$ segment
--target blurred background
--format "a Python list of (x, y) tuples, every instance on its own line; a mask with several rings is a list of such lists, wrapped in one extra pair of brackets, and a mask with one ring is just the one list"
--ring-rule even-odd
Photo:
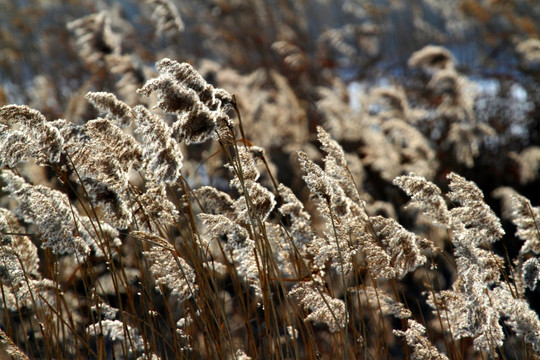
[(54, 114), (64, 114), (65, 105), (84, 82), (97, 71), (97, 62), (91, 63), (77, 53), (77, 36), (67, 28), (67, 23), (91, 14), (107, 11), (107, 17), (100, 26), (106, 39), (98, 48), (103, 54), (132, 55), (136, 63), (150, 65), (164, 56), (191, 62), (207, 59), (214, 60), (223, 67), (230, 67), (244, 74), (263, 67), (285, 71), (283, 60), (288, 63), (290, 72), (305, 73), (316, 79), (336, 75), (347, 81), (386, 81), (390, 78), (396, 78), (405, 83), (409, 77), (407, 62), (412, 53), (429, 44), (443, 45), (456, 57), (459, 70), (471, 77), (483, 80), (488, 91), (495, 91), (497, 80), (523, 82), (524, 87), (533, 86), (533, 75), (540, 69), (532, 54), (522, 54), (517, 48), (522, 41), (539, 38), (540, 4), (533, 0), (502, 1), (498, 0), (429, 0), (417, 1), (379, 0), (288, 1), (284, 0), (178, 1), (94, 1), (86, 0), (47, 1), (1, 0), (0, 5), (0, 76), (2, 88), (1, 102), (39, 102), (39, 91), (49, 87), (47, 102), (39, 105)]

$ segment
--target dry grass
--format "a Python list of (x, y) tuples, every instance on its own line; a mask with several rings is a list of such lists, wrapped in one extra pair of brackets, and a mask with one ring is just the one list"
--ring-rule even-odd
[[(62, 59), (56, 59), (49, 49), (41, 66), (31, 58), (33, 72), (47, 67), (59, 75), (31, 74), (33, 84), (18, 89), (3, 82), (5, 106), (0, 107), (0, 349), (2, 357), (42, 359), (322, 359), (519, 359), (540, 357), (540, 322), (535, 305), (540, 274), (540, 212), (537, 189), (540, 165), (534, 116), (540, 102), (531, 80), (538, 77), (536, 30), (521, 9), (468, 1), (451, 10), (438, 1), (426, 1), (408, 10), (395, 1), (385, 7), (366, 1), (344, 1), (335, 9), (325, 2), (283, 2), (276, 8), (266, 1), (176, 3), (162, 0), (140, 4), (139, 26), (132, 26), (120, 9), (99, 4), (99, 12), (76, 18), (64, 8), (66, 26), (56, 36), (74, 36)], [(519, 77), (498, 79), (496, 90), (486, 90), (482, 81), (465, 75), (455, 54), (442, 46), (422, 46), (426, 41), (438, 43), (460, 38), (460, 31), (481, 32), (489, 21), (505, 23), (500, 33), (513, 33)], [(407, 76), (387, 84), (373, 81), (347, 82), (346, 70), (361, 66), (389, 79), (380, 68), (389, 49), (409, 56)], [(392, 15), (412, 15), (411, 41), (396, 46), (387, 36), (407, 24), (392, 22)], [(17, 51), (34, 53), (13, 39), (13, 52), (0, 59), (0, 71), (13, 66), (12, 80), (21, 75), (13, 60)], [(57, 4), (30, 4), (27, 16), (41, 19), (42, 12)], [(316, 13), (338, 11), (336, 18), (319, 19)], [(445, 21), (442, 28), (427, 13)]]

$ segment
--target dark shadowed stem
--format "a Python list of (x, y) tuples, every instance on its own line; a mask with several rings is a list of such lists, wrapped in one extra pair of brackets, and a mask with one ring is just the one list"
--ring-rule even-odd
[[(376, 280), (372, 276), (371, 278), (372, 284), (375, 294), (377, 302), (378, 310), (378, 317), (380, 321), (382, 329), (382, 334), (379, 330), (379, 335), (377, 338), (381, 341), (377, 345), (378, 348), (384, 350), (382, 351), (386, 354), (386, 358), (389, 358), (388, 347), (385, 340), (384, 336), (387, 332), (383, 314), (382, 307), (378, 293), (378, 285)], [(379, 353), (379, 358), (381, 358), (381, 353)], [(367, 298), (367, 293), (366, 296)]]
[[(353, 291), (355, 298), (358, 305), (358, 316), (360, 329), (357, 330), (354, 323), (354, 317), (351, 323), (355, 338), (356, 356), (366, 358), (368, 357), (367, 352), (369, 349), (365, 344), (367, 343), (368, 337), (366, 330), (367, 326), (364, 320), (366, 315), (364, 312), (364, 308), (362, 304), (360, 295), (360, 291)], [(354, 281), (354, 286), (358, 288), (364, 284), (365, 284), (365, 280), (360, 272), (354, 271), (353, 277)], [(353, 264), (353, 269), (359, 269), (360, 267), (355, 256), (352, 260)], [(365, 350), (362, 354), (362, 347)], [(362, 341), (358, 341), (360, 338)]]
[[(250, 222), (249, 231), (259, 249), (262, 255), (264, 252), (262, 248), (261, 237), (258, 231), (256, 231), (254, 224), (258, 225), (260, 230), (264, 228), (259, 218), (254, 215), (253, 210), (253, 206), (251, 200), (250, 195), (245, 186), (244, 175), (241, 162), (238, 155), (239, 151), (236, 142), (232, 143), (234, 151), (234, 155), (230, 154), (227, 148), (223, 146), (224, 142), (220, 138), (220, 144), (221, 144), (230, 163), (234, 170), (235, 174), (238, 178), (242, 189), (242, 193), (246, 201), (246, 205), (248, 210), (248, 214)], [(229, 129), (234, 140), (235, 136), (233, 129)], [(244, 134), (241, 135), (244, 141), (244, 145), (247, 147)], [(266, 289), (269, 291), (271, 289)]]
[[(441, 310), (438, 305), (435, 289), (431, 285), (435, 281), (438, 289), (441, 289), (441, 285), (438, 276), (434, 276), (434, 281), (432, 278), (429, 270), (425, 264), (424, 266), (424, 270), (429, 281), (427, 283), (428, 288), (434, 300), (435, 309), (437, 316), (438, 321), (442, 331), (442, 334), (448, 354), (452, 358), (458, 358), (457, 349), (455, 345), (455, 342), (452, 331), (450, 327), (447, 329), (450, 337), (450, 341), (449, 343), (447, 337), (445, 334), (445, 328), (442, 317)], [(431, 262), (435, 263), (433, 256), (431, 256)]]
[[(244, 323), (246, 328), (248, 337), (248, 341), (250, 349), (253, 353), (257, 353), (258, 350), (257, 341), (254, 336), (255, 332), (251, 324), (252, 315), (248, 304), (249, 302), (249, 298), (248, 292), (243, 289), (237, 272), (235, 267), (231, 265), (227, 260), (225, 264), (227, 268), (227, 272), (231, 277), (231, 281), (233, 285), (235, 293), (236, 294), (241, 306)], [(221, 243), (218, 240), (217, 243), (221, 252), (226, 259), (228, 255), (223, 248)], [(242, 294), (246, 293), (245, 298)], [(226, 319), (226, 315), (222, 318)], [(226, 323), (228, 321), (223, 321)]]
[[(249, 193), (246, 188), (243, 174), (242, 164), (238, 156), (239, 152), (236, 142), (231, 145), (234, 150), (234, 156), (230, 154), (227, 148), (223, 146), (224, 142), (220, 138), (220, 143), (229, 160), (241, 185), (243, 195), (246, 201), (250, 222), (249, 231), (255, 241), (256, 249), (254, 256), (256, 260), (259, 274), (261, 281), (261, 286), (265, 308), (264, 314), (266, 325), (265, 329), (268, 339), (275, 342), (275, 348), (279, 348), (279, 319), (276, 313), (276, 307), (273, 299), (270, 280), (275, 279), (285, 295), (286, 288), (277, 265), (273, 259), (275, 258), (266, 231), (265, 225), (256, 214)], [(241, 116), (235, 101), (235, 110), (239, 118), (240, 128), (244, 145), (247, 147), (247, 143), (241, 121)], [(269, 325), (270, 323), (276, 334), (272, 336)], [(233, 129), (230, 129), (233, 140), (235, 136)], [(277, 296), (277, 300), (281, 303), (281, 297)], [(274, 179), (274, 185), (277, 191), (277, 184)]]
[[(392, 289), (392, 291), (396, 300), (401, 301), (402, 301), (406, 308), (410, 310), (410, 307), (407, 301), (405, 294), (403, 294), (403, 288), (400, 286), (398, 281), (394, 278), (390, 279), (389, 284)], [(409, 349), (405, 342), (402, 342), (403, 346), (403, 350), (405, 355), (404, 358), (409, 358)], [(402, 318), (401, 321), (402, 328), (405, 329), (409, 326), (407, 320)]]
[[(38, 294), (40, 300), (44, 302), (52, 313), (57, 317), (59, 323), (56, 325), (60, 328), (67, 327), (72, 335), (77, 339), (84, 342), (86, 348), (89, 352), (89, 355), (98, 356), (82, 338), (77, 332), (74, 327), (70, 324), (63, 320), (62, 313), (56, 308), (52, 305), (42, 296)], [(57, 347), (57, 355), (61, 349), (61, 342), (58, 338), (56, 343)], [(60, 356), (60, 358), (64, 358), (67, 356)]]
[[(107, 260), (107, 266), (111, 273), (111, 278), (117, 298), (121, 298), (121, 293), (116, 274), (123, 272), (123, 269), (118, 270), (110, 256), (112, 253), (109, 242), (100, 238), (100, 242), (96, 242), (101, 245), (100, 247)], [(66, 151), (66, 157), (70, 163), (81, 185), (86, 201), (90, 205), (92, 217), (96, 220), (97, 228), (95, 232), (99, 238), (99, 234), (104, 234), (95, 208), (90, 200), (90, 197), (80, 175), (69, 154)], [(127, 356), (129, 345), (132, 349), (136, 349), (133, 340), (125, 322), (123, 320), (122, 322), (124, 333), (127, 340), (122, 343), (124, 352)], [(60, 172), (63, 176), (65, 183), (69, 185), (78, 197), (78, 192), (76, 191), (67, 177), (63, 172)], [(122, 302), (119, 302), (119, 310), (124, 318), (124, 307)], [(89, 211), (84, 207), (84, 203), (79, 197), (79, 201), (84, 208), (91, 220), (92, 218)], [(123, 283), (124, 287), (128, 289), (128, 283)], [(95, 222), (91, 221), (93, 227)], [(107, 251), (104, 250), (106, 246)], [(134, 308), (133, 311), (137, 311)]]
[(279, 196), (280, 196), (279, 192), (279, 188), (278, 184), (270, 170), (268, 163), (265, 156), (263, 154), (262, 159), (270, 179), (274, 188), (274, 192)]
[[(206, 255), (202, 250), (198, 244), (202, 244), (196, 223), (194, 213), (190, 200), (190, 196), (193, 192), (182, 175), (179, 182), (182, 188), (186, 198), (186, 203), (187, 211), (183, 212), (188, 220), (192, 233), (185, 239), (189, 239), (188, 243), (193, 246), (186, 246), (186, 250), (190, 251), (190, 256), (199, 281), (199, 287), (201, 294), (199, 295), (195, 292), (193, 292), (198, 304), (204, 304), (205, 311), (210, 314), (212, 318), (210, 323), (217, 324), (222, 323), (225, 329), (225, 333), (223, 337), (222, 332), (218, 332), (217, 336), (226, 338), (226, 342), (228, 342), (232, 350), (233, 343), (231, 330), (227, 321), (221, 322), (216, 315), (215, 310), (218, 310), (220, 319), (226, 319), (226, 315), (224, 312), (223, 307), (219, 306), (215, 309), (210, 305), (208, 297), (211, 297), (213, 302), (217, 304), (218, 300), (216, 294), (212, 289), (219, 289), (212, 276), (207, 276), (207, 271), (200, 266)], [(193, 196), (201, 207), (202, 207), (196, 196)], [(208, 326), (207, 322), (204, 322), (204, 327)], [(179, 209), (183, 209), (183, 207), (178, 206)], [(177, 224), (179, 231), (181, 227)], [(210, 333), (210, 328), (206, 330)]]
[[(244, 132), (243, 125), (240, 112), (238, 106), (235, 95), (232, 95), (233, 102), (233, 106), (238, 118), (239, 127), (244, 145), (246, 147), (248, 146), (247, 143), (246, 137)], [(234, 139), (234, 135), (233, 133), (233, 137)]]
[[(8, 334), (10, 338), (14, 338), (14, 333), (12, 332), (13, 328), (12, 327), (14, 324), (11, 323), (11, 316), (10, 316), (6, 300), (6, 295), (5, 290), (6, 288), (3, 282), (2, 277), (0, 277), (0, 292), (2, 296), (2, 300), (4, 308), (4, 315), (7, 320), (8, 328)], [(18, 302), (15, 297), (17, 309), (17, 312), (21, 321), (20, 323), (24, 334), (29, 334), (29, 333), (25, 324), (24, 318), (20, 307)], [(29, 347), (30, 345), (28, 341), (24, 342), (26, 353), (32, 354)]]
[[(282, 281), (291, 281), (295, 282), (306, 281), (312, 281), (315, 285), (315, 280), (308, 265), (297, 247), (292, 236), (283, 222), (278, 213), (276, 217), (280, 224), (282, 229), (285, 233), (286, 237), (294, 252), (295, 259), (296, 279), (282, 279)], [(309, 349), (312, 350), (311, 347), (313, 347), (313, 356), (319, 352), (317, 342), (312, 327), (306, 326), (306, 330), (308, 334), (307, 338), (302, 330), (302, 335), (305, 343), (310, 345)], [(293, 308), (299, 324), (302, 324), (304, 320), (302, 316), (301, 311), (290, 297), (288, 296), (290, 306)], [(323, 299), (324, 298), (320, 289), (316, 285), (316, 290)], [(306, 276), (302, 278), (302, 269), (305, 269)], [(309, 339), (310, 342), (306, 341)]]
[[(13, 333), (12, 328), (13, 325), (11, 321), (11, 317), (8, 312), (8, 308), (6, 299), (6, 295), (5, 291), (6, 287), (4, 285), (2, 277), (0, 277), (0, 292), (2, 299), (2, 304), (4, 312), (4, 316), (6, 323), (5, 328), (7, 332), (7, 334), (10, 339), (14, 339), (15, 338)], [(24, 324), (24, 321), (20, 323)], [(27, 345), (27, 342), (25, 342), (25, 345)], [(26, 330), (24, 330), (25, 332), (26, 334)], [(20, 309), (19, 312), (20, 314)]]
[[(332, 227), (340, 261), (341, 272), (342, 286), (344, 294), (345, 312), (345, 335), (344, 358), (348, 358), (348, 334), (349, 310), (347, 293), (347, 283), (345, 278), (344, 263), (345, 259), (344, 259), (340, 244), (334, 217), (330, 202), (328, 201), (327, 205), (329, 209), (329, 211)], [(333, 314), (334, 318), (336, 316)]]

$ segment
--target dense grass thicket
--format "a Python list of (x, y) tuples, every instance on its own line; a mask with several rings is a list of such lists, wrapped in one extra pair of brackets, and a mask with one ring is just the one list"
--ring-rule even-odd
[(447, 0), (400, 1), (396, 0), (279, 1), (273, 0), (20, 1), (0, 0), (0, 347), (1, 359), (535, 359), (540, 358), (539, 289), (540, 255), (540, 6), (537, 1)]

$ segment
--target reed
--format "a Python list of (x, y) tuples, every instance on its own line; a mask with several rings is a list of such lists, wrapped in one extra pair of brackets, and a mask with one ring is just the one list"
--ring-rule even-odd
[[(514, 100), (512, 118), (491, 116), (490, 98), (460, 68), (456, 57), (444, 46), (425, 46), (410, 54), (408, 64), (412, 83), (363, 87), (356, 93), (332, 70), (333, 66), (376, 61), (383, 30), (367, 22), (320, 31), (316, 42), (303, 42), (291, 34), (308, 34), (300, 21), (295, 29), (291, 17), (307, 6), (283, 2), (279, 18), (267, 1), (248, 1), (245, 5), (221, 2), (212, 5), (224, 15), (220, 26), (210, 14), (215, 54), (225, 54), (222, 62), (198, 59), (190, 63), (177, 47), (178, 56), (162, 56), (153, 63), (144, 60), (138, 44), (129, 45), (128, 26), (117, 10), (108, 9), (71, 21), (66, 28), (74, 35), (73, 49), (81, 58), (78, 62), (90, 76), (61, 111), (30, 104), (0, 106), (0, 350), (10, 358), (173, 359), (404, 359), (533, 359), (540, 356), (540, 323), (535, 306), (540, 270), (540, 211), (535, 196), (540, 164), (531, 111), (538, 98)], [(145, 21), (154, 21), (156, 38), (166, 43), (189, 33), (197, 17), (190, 7), (163, 0), (147, 2)], [(525, 73), (535, 73), (537, 44), (532, 39), (515, 45)], [(373, 8), (345, 0), (342, 7), (356, 18), (384, 16)], [(259, 20), (265, 26), (259, 37), (244, 30)], [(486, 10), (469, 0), (461, 8), (476, 9), (476, 22)], [(217, 45), (221, 37), (232, 39), (229, 54)], [(230, 14), (248, 14), (234, 27), (228, 22)], [(290, 32), (272, 33), (282, 25), (291, 25)], [(501, 103), (515, 95), (500, 92)], [(517, 135), (511, 121), (526, 132)]]

